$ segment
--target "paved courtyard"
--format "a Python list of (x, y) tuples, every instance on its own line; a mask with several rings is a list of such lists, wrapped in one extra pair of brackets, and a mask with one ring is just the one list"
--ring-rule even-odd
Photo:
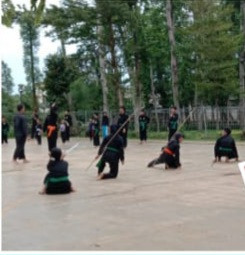
[[(159, 141), (149, 141), (146, 145), (141, 145), (135, 140), (130, 140), (126, 153), (126, 161), (124, 166), (120, 166), (119, 177), (115, 180), (96, 181), (96, 169), (94, 165), (90, 170), (84, 171), (95, 155), (97, 151), (87, 139), (73, 138), (70, 143), (62, 147), (66, 150), (70, 150), (65, 159), (69, 162), (70, 179), (78, 192), (67, 195), (48, 196), (39, 194), (46, 171), (46, 165), (48, 160), (46, 139), (43, 139), (43, 146), (38, 146), (33, 140), (26, 143), (26, 154), (31, 163), (15, 165), (11, 162), (14, 146), (14, 140), (10, 140), (9, 144), (2, 147), (2, 196), (3, 200), (2, 213), (2, 249), (14, 251), (27, 250), (74, 251), (93, 250), (97, 251), (110, 250), (122, 251), (153, 250), (245, 250), (245, 188), (236, 163), (226, 164), (222, 163), (211, 166), (211, 162), (213, 158), (213, 143), (205, 142), (184, 142), (181, 149), (182, 170), (166, 171), (161, 165), (153, 169), (146, 168), (147, 163), (158, 155), (161, 147), (166, 143)], [(237, 143), (240, 159), (245, 160), (245, 143)]]

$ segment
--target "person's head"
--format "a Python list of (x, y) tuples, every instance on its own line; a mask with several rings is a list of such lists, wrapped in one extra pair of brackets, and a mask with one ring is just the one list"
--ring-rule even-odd
[(37, 124), (41, 124), (41, 120), (39, 119), (36, 120)]
[(65, 115), (68, 115), (70, 113), (69, 110), (66, 110), (65, 113)]
[(52, 149), (50, 153), (50, 157), (54, 159), (56, 161), (60, 161), (62, 156), (62, 150), (60, 148), (56, 148), (56, 147)]
[(140, 112), (141, 117), (142, 116), (145, 115), (145, 112), (143, 108)]
[(38, 113), (38, 109), (36, 108), (35, 108), (33, 113), (35, 114)]
[(103, 116), (108, 116), (107, 113), (108, 112), (103, 112)]
[(127, 111), (126, 110), (124, 106), (121, 106), (119, 109), (119, 113), (122, 114), (123, 114)]
[(176, 133), (175, 136), (175, 140), (179, 142), (180, 143), (182, 143), (184, 137), (183, 134), (179, 133)]
[(94, 119), (98, 119), (98, 114), (96, 113), (94, 113), (93, 116)]
[(117, 130), (117, 125), (111, 125), (110, 128), (110, 132), (111, 134), (115, 134)]
[(65, 120), (63, 118), (61, 121), (61, 124), (65, 124)]
[(227, 128), (224, 128), (222, 134), (225, 135), (230, 135), (231, 133), (231, 129)]
[(171, 114), (175, 114), (177, 112), (177, 108), (174, 106), (172, 106), (170, 112), (171, 110)]
[(24, 113), (25, 109), (24, 105), (22, 104), (18, 104), (17, 107), (17, 111), (20, 113)]
[(2, 122), (5, 123), (6, 121), (6, 120), (5, 116), (2, 116)]
[(53, 113), (55, 113), (57, 112), (57, 107), (55, 103), (53, 103), (50, 108), (51, 115)]

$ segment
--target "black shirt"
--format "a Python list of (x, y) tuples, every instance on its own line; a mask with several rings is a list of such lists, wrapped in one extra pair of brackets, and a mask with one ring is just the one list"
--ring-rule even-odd
[(68, 122), (69, 126), (72, 126), (73, 124), (71, 115), (67, 114), (64, 116), (64, 119)]
[(169, 121), (169, 122), (168, 126), (170, 130), (177, 130), (178, 126), (178, 114), (176, 113), (172, 116), (170, 116)]
[(102, 126), (109, 126), (109, 120), (108, 116), (103, 116), (102, 119)]
[(3, 123), (2, 121), (2, 134), (7, 135), (9, 131), (9, 124), (7, 122)]
[(147, 116), (143, 115), (141, 116), (139, 116), (139, 127), (141, 131), (142, 129), (142, 131), (147, 129), (147, 126), (149, 122), (149, 118)]
[(128, 119), (128, 115), (124, 113), (125, 114), (119, 114), (119, 118), (117, 124), (118, 128), (120, 128), (123, 124), (124, 126), (124, 127), (126, 130), (127, 132), (128, 126), (128, 121), (126, 125), (125, 123)]
[(46, 132), (47, 128), (49, 125), (54, 126), (58, 127), (57, 126), (57, 122), (58, 116), (57, 114), (53, 112), (53, 113), (50, 114), (46, 117), (43, 128), (43, 131)]
[(215, 156), (217, 156), (219, 150), (229, 151), (229, 150), (234, 153), (235, 158), (238, 158), (238, 154), (234, 139), (229, 135), (225, 135), (217, 139), (215, 146)]
[(21, 136), (26, 137), (28, 133), (27, 121), (26, 117), (22, 114), (21, 113), (17, 113), (14, 117), (14, 132), (15, 136)]

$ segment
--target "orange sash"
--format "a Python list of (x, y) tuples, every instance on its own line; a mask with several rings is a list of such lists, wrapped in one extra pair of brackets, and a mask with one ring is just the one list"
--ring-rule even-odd
[(48, 131), (47, 136), (50, 137), (51, 137), (52, 133), (56, 130), (56, 126), (48, 125), (47, 127)]
[(164, 151), (166, 154), (173, 155), (175, 154), (168, 148), (164, 148)]

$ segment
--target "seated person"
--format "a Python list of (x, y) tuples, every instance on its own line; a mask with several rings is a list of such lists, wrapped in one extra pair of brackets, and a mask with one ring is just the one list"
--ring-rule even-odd
[(158, 158), (150, 162), (148, 165), (149, 168), (153, 167), (158, 164), (165, 163), (165, 168), (167, 169), (169, 168), (176, 169), (181, 167), (180, 160), (180, 152), (179, 154), (180, 147), (180, 143), (182, 143), (183, 139), (183, 135), (179, 133), (175, 134), (173, 139), (168, 142), (167, 146), (162, 149), (162, 152)]
[(40, 194), (63, 194), (73, 192), (74, 190), (68, 178), (68, 162), (67, 162), (63, 160), (64, 156), (62, 153), (61, 149), (57, 148), (53, 148), (50, 153), (50, 159), (48, 163), (47, 168), (49, 172), (46, 176), (44, 180), (44, 187)]
[(237, 162), (238, 160), (238, 155), (237, 150), (234, 139), (231, 136), (231, 131), (229, 128), (225, 128), (223, 131), (222, 135), (221, 137), (217, 139), (214, 149), (215, 158), (214, 162), (215, 162), (219, 161), (220, 163), (222, 157), (226, 157), (226, 162), (229, 162), (229, 160), (235, 158)]

